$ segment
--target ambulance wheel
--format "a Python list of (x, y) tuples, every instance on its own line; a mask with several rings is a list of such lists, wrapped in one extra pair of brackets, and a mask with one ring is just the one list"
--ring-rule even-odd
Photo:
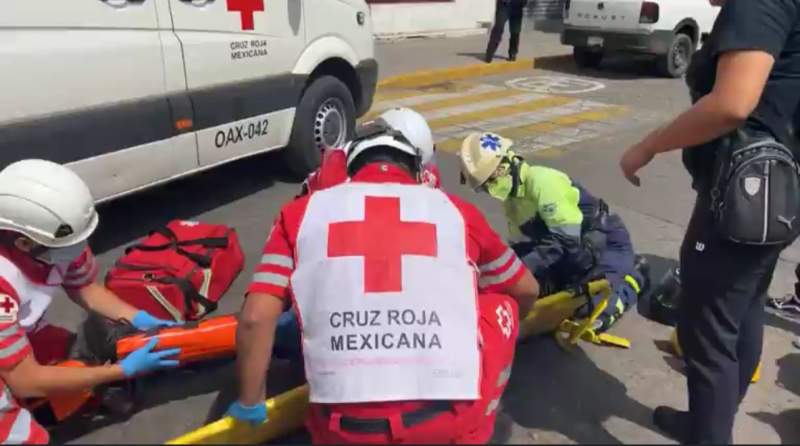
[(676, 33), (673, 39), (667, 54), (659, 56), (656, 62), (656, 68), (659, 74), (666, 77), (678, 78), (684, 75), (688, 69), (689, 64), (695, 50), (695, 45), (691, 37), (684, 33)]
[(577, 67), (580, 68), (598, 68), (604, 56), (602, 49), (594, 49), (587, 47), (574, 46), (573, 51), (573, 57)]
[(305, 90), (296, 111), (290, 142), (285, 152), (285, 158), (290, 171), (302, 179), (319, 166), (322, 150), (327, 147), (342, 147), (354, 133), (356, 114), (353, 97), (346, 85), (333, 76), (324, 75), (313, 80)]

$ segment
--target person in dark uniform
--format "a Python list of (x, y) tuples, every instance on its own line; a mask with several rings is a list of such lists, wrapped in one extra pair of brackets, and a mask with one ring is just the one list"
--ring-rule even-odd
[(785, 245), (764, 246), (739, 244), (724, 239), (715, 228), (710, 207), (714, 153), (722, 153), (722, 138), (736, 129), (751, 129), (769, 134), (790, 148), (795, 142), (791, 122), (800, 101), (800, 0), (726, 0), (711, 3), (723, 6), (708, 40), (692, 60), (686, 79), (692, 94), (693, 106), (667, 125), (653, 132), (623, 155), (620, 165), (628, 180), (639, 186), (637, 171), (650, 162), (656, 154), (682, 148), (684, 164), (691, 176), (698, 197), (680, 252), (682, 291), (679, 303), (678, 327), (687, 368), (689, 413), (662, 406), (654, 411), (654, 423), (681, 442), (731, 444), (734, 418), (759, 361), (762, 348), (765, 298), (779, 255)]
[(493, 28), (492, 28), (485, 55), (485, 62), (491, 63), (502, 38), (506, 22), (509, 23), (510, 38), (509, 43), (509, 60), (514, 61), (518, 53), (523, 13), (527, 0), (496, 0), (496, 10)]

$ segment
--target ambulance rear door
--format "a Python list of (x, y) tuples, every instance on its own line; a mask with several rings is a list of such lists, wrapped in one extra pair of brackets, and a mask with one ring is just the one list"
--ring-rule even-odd
[(188, 93), (194, 106), (194, 129), (197, 133), (200, 162), (202, 166), (208, 166), (257, 152), (285, 146), (289, 139), (296, 106), (305, 82), (304, 77), (290, 74), (305, 44), (302, 0), (169, 0), (175, 33), (182, 44)]

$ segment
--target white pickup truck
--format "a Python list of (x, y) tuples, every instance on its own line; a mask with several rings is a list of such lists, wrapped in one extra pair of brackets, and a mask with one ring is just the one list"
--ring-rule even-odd
[(719, 7), (712, 6), (705, 0), (566, 0), (564, 7), (564, 26), (560, 37), (563, 44), (573, 46), (574, 60), (579, 67), (598, 67), (603, 57), (610, 52), (623, 52), (655, 55), (658, 72), (664, 76), (679, 77), (685, 73), (694, 52), (704, 41), (711, 29), (719, 11)]

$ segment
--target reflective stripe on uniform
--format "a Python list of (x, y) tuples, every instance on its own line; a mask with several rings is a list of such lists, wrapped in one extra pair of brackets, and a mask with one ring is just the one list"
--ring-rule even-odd
[(496, 398), (491, 401), (487, 407), (485, 414), (486, 415), (488, 415), (495, 411), (499, 405), (499, 398)]
[(3, 349), (0, 349), (0, 357), (5, 358), (12, 356), (18, 353), (22, 350), (28, 345), (28, 341), (26, 336), (22, 335), (18, 340), (9, 346)]
[(275, 273), (264, 272), (260, 272), (253, 275), (253, 283), (264, 284), (272, 285), (280, 287), (284, 287), (288, 286), (289, 282), (289, 278), (287, 276)]
[(295, 268), (294, 267), (294, 262), (292, 258), (288, 256), (281, 255), (275, 254), (264, 254), (261, 260), (261, 265), (270, 265), (283, 267), (291, 269)]
[(4, 339), (10, 336), (14, 335), (18, 333), (20, 329), (17, 325), (12, 325), (2, 330), (0, 330), (0, 339)]
[(495, 270), (505, 265), (514, 254), (514, 251), (509, 247), (502, 255), (493, 261), (487, 263), (479, 266), (479, 271), (482, 273), (490, 271)]
[(515, 258), (513, 263), (507, 270), (502, 273), (496, 275), (492, 274), (485, 274), (481, 275), (479, 282), (479, 286), (483, 288), (493, 285), (505, 282), (517, 274), (522, 266), (522, 264), (519, 258)]
[(503, 369), (498, 377), (496, 387), (500, 387), (506, 384), (509, 378), (510, 378), (511, 371), (511, 367), (510, 365)]
[(29, 440), (31, 432), (31, 427), (33, 420), (28, 410), (22, 409), (17, 413), (17, 416), (4, 443), (18, 444), (26, 442)]

